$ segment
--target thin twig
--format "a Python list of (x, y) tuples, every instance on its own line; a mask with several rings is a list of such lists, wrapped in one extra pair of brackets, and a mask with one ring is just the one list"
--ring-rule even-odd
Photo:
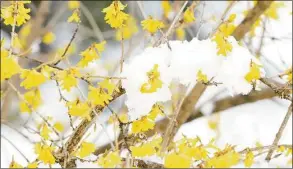
[(160, 44), (162, 40), (162, 38), (164, 38), (168, 39), (168, 37), (171, 33), (173, 29), (178, 21), (182, 13), (188, 2), (189, 1), (185, 1), (183, 5), (177, 14), (170, 26), (165, 34), (154, 43), (153, 47), (155, 47), (159, 45), (160, 45)]
[(122, 36), (121, 41), (121, 51), (120, 66), (120, 73), (122, 73), (123, 69), (124, 55), (124, 45), (123, 38), (123, 34), (121, 31), (121, 38)]
[(221, 18), (218, 23), (216, 27), (212, 32), (210, 35), (213, 36), (219, 28), (222, 23), (223, 23), (225, 18), (226, 18), (226, 16), (233, 6), (237, 1), (234, 1), (230, 3), (229, 4), (222, 15)]
[[(273, 146), (276, 146), (278, 143), (286, 126), (292, 113), (292, 102), (291, 105), (290, 105), (286, 114), (283, 120), (277, 133), (273, 142)], [(274, 149), (270, 149), (270, 150), (267, 155), (265, 159), (268, 161), (270, 161), (273, 153)]]
[[(12, 142), (3, 135), (1, 134), (2, 139), (3, 138), (13, 146), (24, 158), (27, 162), (29, 162), (28, 158), (15, 146)], [(1, 142), (1, 144), (2, 144), (2, 143)]]

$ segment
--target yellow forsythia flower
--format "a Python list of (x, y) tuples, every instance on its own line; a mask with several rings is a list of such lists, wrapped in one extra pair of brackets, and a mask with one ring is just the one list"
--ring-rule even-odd
[(108, 102), (113, 99), (113, 97), (105, 91), (104, 92), (103, 88), (99, 87), (96, 88), (92, 86), (89, 86), (89, 90), (88, 97), (89, 101), (90, 101), (95, 105), (105, 106), (105, 102), (106, 104), (110, 103)]
[(60, 82), (60, 84), (62, 88), (63, 89), (64, 89), (69, 92), (73, 86), (74, 87), (77, 86), (78, 82), (79, 81), (75, 78), (81, 77), (81, 75), (79, 71), (75, 68), (69, 68), (71, 69), (59, 71), (57, 74), (57, 78)]
[(167, 0), (165, 0), (161, 2), (162, 8), (163, 8), (163, 12), (165, 17), (168, 18), (169, 13), (172, 11), (172, 7), (169, 1)]
[(188, 7), (190, 8), (187, 8), (183, 15), (183, 19), (184, 23), (190, 23), (195, 21), (194, 12), (192, 7)]
[(23, 166), (14, 161), (14, 157), (12, 157), (12, 160), (9, 166), (9, 168), (25, 168)]
[(25, 79), (21, 82), (20, 86), (22, 86), (26, 89), (31, 89), (32, 87), (36, 87), (46, 82), (47, 78), (43, 75), (35, 70), (22, 70), (20, 77), (23, 79)]
[(39, 106), (40, 105), (42, 104), (42, 100), (41, 97), (40, 92), (38, 89), (36, 90), (29, 91), (24, 94), (24, 99), (26, 100), (24, 100), (19, 103), (20, 105), (20, 111), (22, 112), (26, 112), (30, 113), (33, 111), (31, 110), (36, 110)]
[(54, 164), (55, 162), (55, 158), (52, 153), (52, 152), (54, 149), (54, 148), (47, 145), (41, 145), (40, 143), (36, 143), (35, 146), (35, 152), (38, 156), (37, 158), (45, 164)]
[(180, 40), (184, 40), (186, 35), (185, 32), (185, 30), (181, 27), (180, 27), (175, 30), (176, 34), (176, 37)]
[(5, 19), (4, 20), (4, 24), (6, 25), (10, 25), (13, 26), (14, 24), (14, 18), (15, 16), (16, 26), (20, 26), (25, 23), (30, 19), (30, 15), (28, 14), (30, 11), (30, 9), (24, 7), (24, 4), (29, 3), (31, 2), (29, 1), (12, 1), (10, 6), (1, 8), (1, 18)]
[(106, 22), (107, 23), (113, 28), (121, 28), (126, 23), (124, 23), (128, 18), (130, 16), (122, 11), (125, 9), (126, 5), (124, 5), (119, 1), (113, 1), (110, 6), (109, 6), (101, 11), (104, 13), (106, 13), (104, 18)]
[(72, 10), (80, 7), (80, 2), (78, 1), (68, 1), (68, 8)]
[(191, 157), (189, 157), (185, 155), (180, 154), (176, 154), (175, 152), (168, 154), (165, 156), (164, 167), (169, 168), (190, 168), (191, 162), (192, 162)]
[(152, 109), (148, 115), (147, 116), (148, 118), (154, 121), (158, 115), (164, 115), (163, 110), (163, 106), (159, 105), (160, 104), (155, 104), (152, 108)]
[(123, 39), (130, 39), (134, 34), (138, 32), (138, 28), (137, 27), (135, 18), (131, 16), (128, 17), (130, 18), (126, 20), (125, 26), (124, 26), (117, 30), (116, 35), (116, 40), (120, 41), (120, 39), (121, 41), (123, 36)]
[(67, 22), (71, 23), (72, 22), (80, 23), (78, 22), (80, 22), (79, 9), (78, 11), (77, 9), (73, 11), (72, 15), (68, 18)]
[(13, 36), (13, 42), (12, 47), (14, 48), (23, 49), (23, 46), (19, 38), (17, 33), (14, 33)]
[(162, 137), (157, 137), (159, 138), (154, 138), (154, 139), (148, 142), (144, 143), (139, 146), (130, 146), (130, 150), (131, 150), (133, 156), (136, 157), (141, 157), (150, 156), (155, 154), (159, 151), (160, 151), (162, 139)]
[(161, 21), (151, 18), (153, 17), (149, 16), (148, 19), (143, 20), (141, 23), (142, 27), (143, 25), (143, 30), (147, 30), (149, 33), (153, 34), (159, 30), (157, 29), (160, 29), (164, 27), (163, 21), (162, 23)]
[(260, 67), (260, 65), (255, 64), (257, 63), (252, 62), (250, 67), (250, 71), (247, 73), (245, 77), (246, 81), (248, 81), (250, 83), (256, 80), (259, 80), (261, 76)]
[(289, 84), (292, 84), (292, 68), (288, 68), (290, 69), (286, 70), (286, 72), (285, 72), (287, 77), (288, 78), (286, 78)]
[(64, 127), (62, 123), (61, 122), (57, 122), (52, 126), (59, 132), (60, 132), (64, 131)]
[(137, 133), (144, 132), (149, 130), (154, 129), (155, 124), (155, 120), (158, 115), (164, 115), (163, 110), (162, 112), (163, 107), (161, 105), (157, 104), (153, 105), (152, 109), (149, 113), (148, 115), (144, 116), (140, 119), (135, 121), (133, 121), (132, 126), (132, 133)]
[(119, 90), (115, 84), (113, 83), (108, 79), (104, 79), (104, 80), (98, 83), (98, 84), (101, 88), (106, 89), (108, 94), (111, 95), (112, 95), (114, 91), (120, 92), (119, 91)]
[(17, 62), (14, 58), (15, 57), (8, 57), (9, 53), (7, 50), (3, 49), (1, 49), (1, 66), (1, 83), (4, 80), (9, 79), (14, 75), (20, 73), (21, 69)]
[(240, 159), (240, 155), (236, 152), (233, 150), (234, 151), (230, 151), (222, 155), (218, 156), (216, 156), (208, 160), (207, 161), (207, 166), (205, 167), (210, 168), (212, 167), (217, 168), (229, 168), (233, 166), (234, 165), (238, 164), (238, 163)]
[(141, 93), (152, 93), (157, 91), (157, 89), (161, 88), (163, 83), (162, 82), (160, 79), (160, 72), (158, 70), (158, 64), (155, 64), (153, 68), (153, 69), (148, 72), (147, 73), (148, 78), (148, 82), (143, 84), (140, 89)]
[(90, 121), (91, 119), (90, 115), (91, 111), (91, 109), (88, 104), (89, 103), (83, 102), (78, 101), (80, 100), (75, 100), (77, 101), (67, 102), (68, 109), (68, 113), (72, 116), (77, 116), (83, 118), (84, 118)]
[(100, 55), (103, 50), (104, 52), (105, 47), (104, 47), (106, 43), (106, 41), (102, 41), (101, 43), (95, 43), (93, 44), (85, 50), (80, 53), (80, 54), (82, 57), (83, 58), (79, 61), (78, 66), (84, 67), (88, 65), (89, 63), (90, 62), (100, 58)]
[(122, 160), (118, 152), (119, 151), (113, 151), (115, 152), (110, 152), (106, 154), (108, 155), (104, 155), (97, 160), (99, 161), (97, 161), (99, 166), (101, 166), (105, 168), (115, 168), (116, 166), (121, 164), (122, 162)]
[(38, 167), (38, 163), (36, 162), (32, 162), (34, 163), (29, 163), (27, 166), (27, 168), (37, 168)]
[(48, 124), (43, 124), (40, 132), (41, 137), (45, 140), (47, 140), (51, 137), (50, 136), (51, 131), (47, 125)]
[(231, 14), (226, 22), (225, 22), (219, 26), (219, 30), (217, 31), (212, 39), (212, 40), (216, 42), (218, 51), (217, 52), (218, 56), (219, 55), (227, 56), (228, 52), (231, 52), (232, 50), (232, 46), (230, 42), (228, 42), (227, 38), (232, 34), (236, 27), (235, 26), (232, 22), (235, 20), (236, 16), (236, 14)]
[(285, 7), (285, 4), (282, 2), (272, 2), (272, 3), (269, 8), (265, 11), (264, 15), (269, 18), (272, 19), (277, 20), (279, 18), (278, 13), (278, 8)]
[(80, 148), (77, 153), (76, 155), (77, 155), (81, 158), (87, 157), (88, 156), (95, 151), (95, 144), (88, 142), (83, 141), (80, 146)]
[(154, 129), (155, 122), (154, 121), (149, 119), (145, 116), (146, 117), (143, 117), (139, 120), (133, 121), (132, 124), (132, 133), (138, 133), (143, 132)]
[(201, 69), (197, 72), (197, 81), (205, 83), (209, 82), (208, 81), (207, 75), (203, 73)]
[(214, 40), (217, 44), (217, 50), (218, 48), (217, 54), (220, 55), (227, 56), (228, 52), (231, 52), (232, 50), (232, 44), (229, 42), (228, 41), (223, 35), (222, 33), (216, 33), (214, 37), (213, 38), (213, 42)]
[(246, 168), (247, 167), (251, 167), (254, 161), (254, 155), (252, 151), (249, 151), (246, 155), (244, 162)]
[(50, 32), (46, 33), (43, 37), (42, 42), (46, 44), (50, 44), (55, 41), (55, 37), (56, 38), (54, 33), (53, 32)]

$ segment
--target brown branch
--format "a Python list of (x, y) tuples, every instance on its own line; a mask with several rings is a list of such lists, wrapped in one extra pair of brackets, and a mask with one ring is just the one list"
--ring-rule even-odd
[[(67, 166), (74, 162), (66, 155), (62, 153), (65, 152), (70, 155), (75, 151), (79, 144), (82, 138), (85, 134), (90, 126), (92, 125), (92, 121), (93, 121), (96, 119), (97, 115), (93, 110), (90, 114), (90, 116), (92, 120), (90, 121), (86, 119), (83, 120), (79, 125), (72, 135), (66, 143), (65, 146), (56, 153), (58, 158), (58, 163), (62, 166), (64, 166), (65, 159), (67, 159), (65, 162), (69, 164), (65, 166)], [(114, 92), (112, 96), (113, 98), (110, 102), (114, 100), (126, 92), (120, 87), (119, 90), (119, 92)], [(94, 109), (96, 109), (96, 112), (102, 112), (105, 107), (106, 106), (98, 106)], [(65, 151), (63, 150), (64, 148), (65, 150)], [(59, 158), (58, 156), (59, 154)]]
[[(214, 113), (229, 109), (230, 108), (238, 106), (243, 104), (252, 103), (257, 101), (266, 99), (270, 99), (276, 96), (277, 96), (274, 91), (269, 88), (261, 91), (254, 91), (250, 93), (247, 95), (239, 95), (232, 97), (228, 97), (218, 100), (213, 103), (214, 105), (214, 109), (213, 107), (212, 113)], [(192, 113), (192, 115), (188, 118), (187, 122), (189, 122), (195, 119), (203, 116), (203, 115), (200, 110), (197, 110)]]
[[(286, 126), (292, 113), (292, 103), (291, 103), (285, 116), (277, 133), (273, 142), (273, 146), (276, 146), (278, 143)], [(268, 153), (265, 159), (268, 161), (270, 161), (273, 153), (274, 149), (271, 148)]]
[(270, 6), (273, 1), (258, 1), (256, 5), (249, 11), (246, 17), (241, 23), (234, 31), (232, 35), (233, 36), (234, 36), (236, 40), (239, 40), (243, 38), (246, 33), (250, 30), (252, 26), (255, 22)]
[(278, 84), (267, 78), (261, 78), (260, 81), (272, 89), (276, 94), (277, 95), (281, 98), (284, 99), (291, 101), (292, 99), (291, 94), (290, 94), (292, 91), (292, 86), (288, 86), (286, 85), (282, 86), (281, 84)]

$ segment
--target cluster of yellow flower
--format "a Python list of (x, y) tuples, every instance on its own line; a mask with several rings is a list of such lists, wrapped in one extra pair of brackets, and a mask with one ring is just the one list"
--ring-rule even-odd
[(213, 37), (213, 39), (217, 44), (218, 51), (217, 54), (220, 55), (227, 56), (228, 52), (231, 52), (232, 50), (232, 44), (227, 40), (228, 36), (230, 36), (233, 32), (236, 27), (235, 26), (233, 23), (234, 19), (235, 21), (236, 16), (235, 14), (231, 14), (228, 19), (228, 20), (224, 22), (224, 23), (219, 26), (219, 28)]

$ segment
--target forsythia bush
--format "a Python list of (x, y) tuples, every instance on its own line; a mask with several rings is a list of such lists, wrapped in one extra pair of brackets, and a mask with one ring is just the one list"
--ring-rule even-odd
[[(81, 51), (77, 51), (81, 59), (75, 64), (70, 63), (68, 56), (75, 51), (73, 41), (82, 21), (81, 16), (81, 5), (79, 1), (68, 1), (68, 8), (72, 14), (66, 21), (76, 26), (75, 32), (67, 46), (63, 47), (58, 51), (53, 59), (46, 62), (37, 61), (38, 65), (30, 68), (20, 66), (18, 59), (26, 56), (27, 45), (26, 40), (33, 26), (30, 20), (31, 9), (27, 7), (30, 1), (12, 1), (9, 6), (1, 8), (1, 17), (3, 24), (11, 26), (11, 34), (10, 45), (7, 49), (4, 44), (7, 39), (1, 38), (1, 84), (7, 84), (16, 91), (20, 100), (19, 105), (21, 113), (37, 114), (43, 121), (35, 126), (41, 139), (34, 145), (35, 160), (29, 161), (25, 164), (19, 162), (12, 156), (10, 168), (36, 168), (42, 165), (65, 167), (75, 167), (76, 161), (87, 162), (102, 167), (141, 167), (138, 163), (151, 156), (156, 159), (156, 164), (168, 168), (188, 168), (192, 167), (221, 168), (232, 167), (242, 162), (249, 168), (255, 161), (255, 157), (259, 155), (257, 150), (262, 149), (261, 145), (253, 149), (248, 148), (242, 151), (236, 150), (236, 146), (228, 144), (222, 148), (217, 146), (214, 139), (205, 144), (199, 137), (193, 138), (183, 137), (182, 139), (165, 144), (166, 135), (155, 132), (158, 119), (167, 118), (172, 119), (167, 107), (171, 100), (180, 102), (180, 98), (174, 99), (176, 94), (171, 88), (175, 85), (180, 85), (188, 91), (193, 86), (198, 83), (206, 85), (224, 86), (233, 95), (247, 95), (253, 90), (260, 90), (260, 79), (265, 77), (265, 73), (262, 63), (252, 53), (231, 35), (237, 27), (234, 22), (237, 14), (232, 14), (220, 24), (217, 30), (209, 38), (202, 40), (194, 38), (190, 41), (184, 40), (186, 35), (185, 28), (198, 19), (194, 17), (195, 2), (184, 8), (173, 30), (178, 40), (168, 41), (163, 32), (171, 26), (166, 22), (158, 19), (153, 16), (147, 16), (137, 26), (137, 19), (126, 12), (128, 6), (119, 1), (114, 1), (101, 11), (104, 16), (104, 21), (116, 32), (115, 37), (120, 42), (123, 53), (123, 41), (129, 39), (137, 33), (140, 27), (145, 32), (145, 36), (151, 37), (154, 42), (157, 35), (162, 37), (159, 45), (149, 46), (129, 62), (125, 62), (122, 54), (119, 67), (119, 76), (97, 76), (81, 71), (92, 62), (100, 59), (106, 49), (106, 41), (95, 42)], [(60, 101), (66, 105), (69, 119), (76, 118), (78, 123), (70, 124), (71, 129), (70, 134), (66, 139), (62, 135), (66, 125), (51, 117), (45, 117), (37, 110), (43, 103), (39, 87), (49, 81), (55, 81), (60, 90)], [(111, 149), (97, 155), (95, 151), (99, 148), (92, 142), (86, 141), (88, 135), (87, 131), (102, 113), (104, 109), (110, 109), (112, 113), (108, 121), (115, 126), (122, 136), (117, 142), (113, 143)], [(278, 19), (277, 9), (284, 5), (278, 2), (274, 2), (253, 25), (249, 35), (254, 36), (254, 32), (264, 18), (269, 19)], [(79, 87), (79, 81), (85, 82), (88, 87), (88, 93), (84, 93), (80, 90), (82, 97), (74, 100), (65, 99), (61, 91), (69, 92)], [(122, 94), (126, 95), (127, 112), (117, 113), (111, 109), (109, 104)], [(174, 6), (168, 1), (162, 1), (163, 17), (167, 20), (174, 11)], [(44, 44), (52, 44), (56, 38), (54, 32), (48, 31), (40, 38)], [(287, 156), (292, 155), (292, 147), (278, 146), (277, 151), (282, 152)], [(292, 84), (292, 70), (290, 69), (281, 76), (288, 84)], [(19, 86), (24, 88), (25, 92), (21, 93), (12, 81), (13, 76), (19, 77), (21, 81)], [(210, 127), (215, 129), (218, 124), (211, 122)], [(62, 69), (58, 64), (63, 63), (68, 66)], [(20, 31), (16, 32), (17, 27), (21, 27)], [(151, 137), (149, 132), (154, 132)], [(244, 16), (249, 12), (245, 11)]]

